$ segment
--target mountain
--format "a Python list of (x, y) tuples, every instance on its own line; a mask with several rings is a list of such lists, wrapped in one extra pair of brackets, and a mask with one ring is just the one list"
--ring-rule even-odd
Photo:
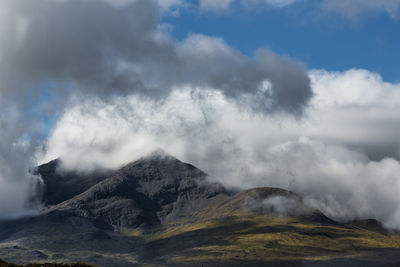
[(176, 221), (228, 196), (227, 191), (219, 183), (211, 183), (206, 180), (206, 174), (193, 166), (182, 162), (168, 155), (157, 153), (147, 158), (143, 158), (127, 165), (91, 187), (86, 191), (52, 207), (47, 212), (51, 215), (58, 214), (66, 216), (77, 216), (85, 218), (103, 228), (113, 228), (117, 229), (133, 227), (158, 225)]
[(91, 173), (81, 173), (62, 170), (62, 158), (38, 167), (36, 171), (42, 176), (45, 186), (43, 195), (44, 209), (40, 216), (0, 222), (0, 257), (6, 261), (21, 264), (32, 262), (84, 262), (98, 266), (338, 266), (400, 266), (400, 238), (397, 234), (386, 231), (377, 221), (369, 220), (346, 223), (335, 222), (322, 213), (303, 204), (301, 197), (292, 192), (277, 188), (256, 188), (239, 192), (233, 192), (214, 182), (210, 182), (204, 172), (165, 153), (158, 152), (128, 164), (115, 171), (98, 171)]

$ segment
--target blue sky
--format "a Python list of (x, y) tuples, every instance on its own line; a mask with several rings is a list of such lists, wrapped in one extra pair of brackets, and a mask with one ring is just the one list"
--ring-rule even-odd
[(394, 82), (400, 82), (400, 55), (399, 51), (400, 43), (400, 20), (383, 11), (359, 13), (351, 17), (338, 13), (321, 11), (315, 1), (294, 4), (280, 8), (275, 8), (268, 5), (260, 5), (255, 8), (245, 8), (240, 4), (232, 4), (228, 9), (213, 11), (207, 10), (203, 11), (193, 8), (180, 9), (180, 16), (164, 16), (163, 22), (173, 25), (171, 34), (178, 39), (183, 39), (191, 33), (199, 33), (212, 36), (221, 37), (231, 46), (250, 56), (257, 48), (268, 48), (277, 53), (287, 55), (303, 62), (309, 70), (314, 68), (340, 71), (355, 68), (362, 68), (379, 73), (385, 81)]

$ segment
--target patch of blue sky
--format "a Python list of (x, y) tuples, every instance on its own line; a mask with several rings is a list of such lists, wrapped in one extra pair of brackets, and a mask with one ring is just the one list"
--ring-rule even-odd
[(366, 14), (363, 18), (350, 19), (339, 14), (323, 13), (314, 1), (303, 2), (283, 8), (274, 8), (266, 6), (260, 6), (256, 9), (247, 9), (240, 5), (233, 5), (230, 9), (219, 12), (208, 12), (195, 9), (182, 9), (179, 16), (165, 16), (162, 21), (173, 26), (171, 34), (179, 40), (185, 39), (190, 33), (198, 33), (212, 36), (221, 37), (231, 46), (250, 56), (259, 48), (268, 48), (280, 54), (288, 55), (305, 63), (308, 69), (321, 69), (341, 71), (353, 68), (363, 68), (379, 73), (387, 82), (400, 82), (400, 51), (400, 20), (392, 17), (385, 13)]
[(32, 92), (40, 92), (35, 95), (31, 95), (27, 98), (29, 102), (29, 108), (26, 112), (27, 117), (37, 122), (37, 126), (39, 131), (34, 132), (44, 138), (49, 136), (50, 132), (58, 118), (59, 114), (54, 111), (57, 110), (53, 107), (58, 104), (56, 104), (56, 100), (52, 91), (54, 86), (58, 86), (50, 81), (42, 81), (38, 86), (40, 90), (32, 90)]

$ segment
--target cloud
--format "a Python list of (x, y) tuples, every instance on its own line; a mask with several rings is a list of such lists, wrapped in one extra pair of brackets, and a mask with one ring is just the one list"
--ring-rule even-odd
[(266, 3), (273, 6), (280, 7), (287, 6), (292, 4), (296, 2), (296, 0), (265, 0)]
[[(5, 0), (0, 2), (0, 115), (1, 158), (0, 162), (1, 180), (0, 195), (9, 196), (6, 191), (13, 186), (21, 189), (19, 194), (12, 194), (12, 202), (22, 210), (22, 204), (35, 189), (29, 171), (35, 164), (34, 151), (42, 141), (53, 121), (63, 114), (65, 106), (70, 103), (72, 95), (101, 100), (107, 105), (114, 98), (133, 95), (160, 102), (176, 87), (204, 87), (211, 88), (228, 98), (249, 103), (252, 109), (265, 113), (287, 112), (300, 117), (311, 96), (310, 81), (302, 64), (283, 56), (277, 55), (267, 50), (260, 50), (252, 57), (246, 56), (228, 45), (220, 38), (193, 34), (181, 42), (168, 35), (165, 25), (160, 24), (161, 17), (169, 12), (174, 12), (186, 6), (187, 2), (176, 0), (43, 0), (38, 1), (22, 0)], [(9, 209), (0, 205), (0, 213), (5, 216), (12, 210), (12, 204)], [(11, 166), (18, 171), (8, 171)], [(18, 114), (10, 117), (10, 111)]]
[(400, 11), (400, 0), (324, 0), (320, 1), (304, 0), (226, 0), (220, 1), (204, 0), (200, 0), (199, 5), (200, 9), (204, 10), (221, 12), (230, 8), (236, 3), (243, 7), (251, 8), (263, 6), (275, 8), (287, 8), (296, 4), (309, 4), (308, 6), (321, 12), (327, 14), (338, 14), (347, 18), (353, 21), (357, 21), (368, 15), (385, 14), (394, 19), (397, 19)]
[(235, 0), (223, 0), (219, 1), (207, 0), (200, 0), (199, 5), (200, 8), (204, 10), (215, 10), (213, 11), (223, 10), (229, 8), (230, 6)]
[(355, 149), (359, 149), (366, 153), (372, 158), (378, 160), (386, 156), (394, 157), (398, 157), (400, 144), (396, 132), (400, 130), (397, 126), (400, 122), (398, 114), (399, 110), (400, 96), (400, 84), (393, 84), (382, 81), (382, 78), (378, 74), (363, 70), (353, 69), (343, 72), (310, 71), (310, 75), (315, 96), (311, 104), (310, 112), (314, 113), (314, 121), (319, 126), (307, 131), (307, 135), (317, 139), (324, 138), (327, 142), (346, 145)]
[(323, 0), (322, 7), (325, 11), (338, 13), (347, 17), (351, 19), (357, 19), (361, 16), (367, 14), (381, 13), (385, 13), (393, 18), (397, 18), (399, 13), (400, 5), (400, 0), (338, 0)]
[(191, 4), (183, 0), (158, 0), (158, 5), (159, 3), (160, 9), (162, 14), (165, 15), (179, 16), (180, 14), (180, 10), (182, 9), (186, 9), (191, 6)]
[(294, 3), (300, 1), (298, 0), (222, 0), (218, 1), (208, 0), (200, 0), (199, 5), (200, 9), (204, 10), (215, 11), (221, 11), (229, 9), (235, 2), (240, 4), (243, 6), (248, 7), (258, 5), (266, 5), (272, 7), (276, 7), (276, 8), (288, 6)]
[[(171, 10), (171, 8), (175, 8), (187, 5), (184, 0), (155, 0), (158, 4), (161, 10), (166, 12)], [(135, 0), (79, 0), (77, 1), (86, 2), (103, 2), (117, 8), (123, 8), (135, 3), (137, 1)], [(72, 0), (49, 0), (60, 3), (65, 3)]]
[(276, 195), (267, 198), (261, 201), (259, 199), (248, 196), (245, 200), (242, 206), (247, 210), (253, 212), (264, 214), (275, 214), (280, 216), (303, 215), (309, 214), (313, 212), (313, 209), (303, 203), (302, 199), (296, 196), (283, 196)]
[(0, 202), (0, 209), (1, 213), (0, 218), (8, 218), (21, 216), (31, 214), (35, 214), (38, 206), (39, 202), (34, 193), (41, 188), (41, 178), (29, 173), (31, 166), (36, 163), (25, 155), (34, 152), (29, 145), (28, 137), (24, 135), (25, 131), (25, 127), (19, 112), (13, 108), (8, 106), (0, 97), (0, 102), (2, 113), (0, 116)]
[[(2, 64), (3, 68), (0, 77), (6, 84), (3, 89), (7, 93), (15, 92), (14, 87), (26, 88), (34, 86), (24, 83), (44, 81), (68, 85), (95, 95), (109, 96), (116, 92), (125, 93), (133, 91), (153, 97), (161, 97), (167, 95), (171, 87), (178, 85), (208, 86), (221, 91), (230, 97), (241, 97), (246, 94), (259, 94), (260, 100), (259, 107), (268, 111), (279, 109), (295, 113), (299, 113), (311, 96), (309, 81), (302, 65), (285, 57), (278, 56), (267, 50), (257, 52), (253, 58), (246, 57), (238, 51), (228, 46), (222, 39), (201, 35), (192, 35), (182, 42), (178, 42), (159, 30), (159, 21), (160, 17), (157, 2), (140, 0), (134, 1), (121, 9), (102, 2), (86, 1), (46, 1), (34, 2), (18, 0), (1, 2), (7, 9), (4, 19), (1, 41), (3, 50), (2, 61), (13, 64)], [(271, 83), (271, 89), (268, 94), (260, 92), (260, 86), (266, 79)], [(20, 82), (13, 74), (24, 77), (21, 84), (11, 84)], [(286, 92), (293, 91), (296, 99)], [(22, 28), (22, 34), (16, 34)], [(265, 102), (272, 103), (268, 107)], [(11, 90), (4, 89), (12, 86)]]
[[(320, 70), (310, 71), (314, 96), (305, 110), (305, 116), (299, 119), (284, 113), (259, 113), (252, 108), (252, 102), (231, 98), (220, 91), (210, 88), (186, 86), (176, 87), (167, 98), (158, 100), (142, 96), (132, 95), (127, 98), (116, 97), (106, 102), (99, 98), (82, 100), (77, 96), (57, 123), (47, 143), (43, 162), (61, 156), (65, 167), (85, 171), (99, 167), (116, 168), (132, 160), (150, 153), (157, 149), (161, 149), (183, 160), (194, 164), (210, 174), (210, 179), (218, 180), (227, 186), (245, 189), (260, 186), (282, 187), (301, 194), (306, 204), (319, 209), (332, 218), (343, 221), (358, 219), (374, 218), (382, 221), (389, 227), (400, 229), (400, 208), (397, 197), (400, 189), (400, 162), (396, 158), (400, 143), (397, 137), (400, 111), (399, 85), (385, 82), (378, 74), (363, 70), (355, 69), (343, 72), (331, 72)], [(218, 54), (223, 54), (223, 46), (218, 49)]]
[(262, 4), (273, 7), (279, 8), (288, 6), (301, 1), (302, 0), (242, 0), (242, 2), (245, 6), (258, 5)]

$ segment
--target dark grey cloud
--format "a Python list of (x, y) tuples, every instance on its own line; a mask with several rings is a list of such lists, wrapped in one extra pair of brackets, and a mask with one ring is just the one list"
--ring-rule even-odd
[[(4, 90), (14, 90), (17, 85), (26, 91), (28, 82), (49, 81), (69, 83), (95, 94), (113, 94), (117, 92), (140, 92), (154, 97), (165, 96), (173, 86), (185, 85), (211, 87), (221, 91), (228, 96), (238, 98), (245, 94), (257, 94), (257, 105), (267, 111), (279, 110), (299, 113), (311, 96), (309, 80), (301, 65), (287, 58), (278, 56), (269, 51), (259, 52), (253, 58), (249, 58), (225, 44), (219, 39), (198, 35), (191, 36), (182, 44), (159, 31), (158, 26), (160, 18), (159, 7), (155, 1), (139, 0), (120, 6), (101, 1), (56, 1), (44, 0), (38, 1), (15, 0), (2, 2), (2, 6), (6, 8), (1, 40), (2, 61), (0, 75)], [(260, 84), (265, 80), (269, 80), (272, 86), (268, 92), (264, 93), (259, 90)]]
[[(121, 89), (119, 88), (111, 88), (118, 78), (115, 67), (118, 59), (128, 55), (134, 58), (140, 58), (153, 42), (146, 39), (148, 35), (156, 30), (159, 16), (156, 4), (151, 1), (137, 1), (125, 7), (116, 7), (101, 1), (32, 1), (19, 0), (15, 1), (3, 1), (2, 6), (5, 10), (1, 42), (1, 50), (3, 55), (1, 61), (1, 80), (10, 82), (4, 85), (2, 90), (14, 90), (16, 86), (20, 86), (22, 90), (28, 90), (26, 82), (48, 81), (69, 82), (83, 86), (87, 89), (100, 91), (104, 89)], [(10, 88), (4, 88), (7, 84)]]

